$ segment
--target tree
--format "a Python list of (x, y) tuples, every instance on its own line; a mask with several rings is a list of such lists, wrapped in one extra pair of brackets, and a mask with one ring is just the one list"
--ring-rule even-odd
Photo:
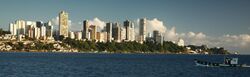
[(10, 34), (10, 32), (8, 31), (4, 31), (1, 27), (0, 30), (0, 35)]

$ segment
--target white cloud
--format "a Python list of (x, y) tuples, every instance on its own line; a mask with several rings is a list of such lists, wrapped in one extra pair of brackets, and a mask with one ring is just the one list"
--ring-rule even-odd
[[(192, 32), (192, 31), (185, 33), (180, 33), (180, 34), (176, 32), (176, 28), (174, 27), (167, 29), (167, 28), (162, 22), (162, 21), (155, 19), (151, 20), (147, 20), (147, 28), (148, 32), (152, 32), (154, 30), (158, 30), (162, 32), (163, 32), (164, 37), (166, 41), (175, 41), (175, 42), (179, 39), (177, 38), (181, 38), (185, 40), (186, 45), (208, 45), (210, 47), (224, 47), (224, 48), (229, 50), (230, 51), (240, 51), (240, 53), (247, 53), (249, 54), (250, 52), (246, 52), (250, 50), (250, 35), (248, 34), (230, 35), (214, 36), (209, 36), (205, 34), (202, 32)], [(139, 22), (139, 20), (136, 21)]]
[(159, 20), (156, 18), (155, 18), (151, 20), (147, 20), (146, 23), (147, 28), (147, 32), (154, 32), (152, 31), (157, 30), (161, 32), (162, 33), (163, 33), (167, 30), (166, 26), (164, 26), (163, 22)]
[(51, 19), (52, 25), (58, 26), (59, 24), (59, 17), (58, 16), (56, 17)]
[[(166, 32), (167, 28), (163, 23), (164, 22), (157, 19), (158, 18), (154, 18), (151, 20), (152, 19), (147, 19), (146, 22), (146, 29), (147, 33), (151, 33), (151, 35), (154, 30), (158, 30), (159, 31), (163, 34)], [(140, 21), (139, 23), (140, 19), (138, 19), (135, 21), (137, 26), (135, 26), (135, 32), (137, 36), (139, 33), (139, 25)]]
[(173, 26), (170, 30), (166, 30), (166, 32), (162, 34), (164, 34), (164, 40), (171, 41), (176, 41), (178, 38), (178, 33), (176, 33), (176, 28), (174, 27)]
[(97, 18), (93, 18), (95, 19), (89, 21), (89, 22), (91, 25), (95, 25), (100, 29), (98, 30), (102, 30), (106, 25), (106, 22), (103, 21), (96, 17)]
[(224, 47), (224, 48), (229, 50), (232, 51), (242, 51), (239, 53), (247, 53), (249, 54), (250, 52), (245, 52), (249, 50), (250, 50), (250, 35), (248, 34), (231, 35), (227, 35), (217, 36), (218, 37), (214, 36), (209, 36), (203, 33), (199, 32), (200, 33), (189, 32), (187, 33), (183, 33), (177, 36), (178, 37), (182, 38), (184, 39), (186, 44), (189, 45), (189, 44), (194, 45), (208, 45), (210, 47)]
[(194, 32), (190, 32), (186, 33), (182, 33), (181, 35), (178, 35), (179, 38), (182, 38), (186, 40), (186, 43), (194, 45), (200, 45), (207, 44), (208, 43), (207, 38), (208, 40), (208, 36), (201, 32), (196, 33)]
[(68, 20), (68, 24), (70, 28), (72, 25), (72, 21), (70, 20)]
[[(153, 30), (157, 30), (163, 33), (164, 37), (164, 40), (169, 41), (177, 41), (179, 37), (185, 40), (186, 45), (192, 44), (193, 45), (207, 45), (210, 47), (225, 47), (225, 49), (228, 49), (234, 51), (242, 51), (239, 53), (247, 53), (249, 54), (250, 52), (246, 52), (250, 50), (250, 35), (248, 34), (230, 35), (229, 34), (220, 36), (209, 36), (205, 34), (202, 32), (192, 32), (192, 31), (184, 33), (177, 33), (175, 27), (169, 28), (166, 27), (166, 25), (164, 25), (162, 21), (161, 21), (156, 18), (155, 18), (151, 20), (150, 19), (145, 22), (147, 22), (146, 27), (147, 25), (147, 32), (153, 32)], [(90, 24), (95, 25), (101, 30), (106, 26), (106, 22), (99, 19), (100, 18), (95, 18), (92, 20), (90, 20)], [(78, 30), (82, 28), (82, 22), (73, 23), (70, 19), (69, 22), (69, 24), (72, 28), (74, 30)], [(58, 20), (60, 19), (57, 17), (51, 20), (53, 25), (59, 25)], [(135, 26), (136, 32), (137, 34), (139, 30), (139, 26)], [(139, 19), (138, 19), (134, 22), (137, 22), (137, 25), (139, 25)], [(250, 26), (248, 29), (250, 30)]]

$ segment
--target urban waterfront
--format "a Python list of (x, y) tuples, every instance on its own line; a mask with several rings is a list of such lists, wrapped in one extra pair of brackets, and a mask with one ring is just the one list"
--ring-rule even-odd
[(250, 68), (237, 68), (232, 67), (227, 68), (227, 67), (223, 68), (217, 67), (197, 67), (194, 63), (194, 59), (199, 59), (217, 62), (223, 62), (224, 57), (239, 57), (239, 63), (243, 63), (250, 64), (250, 55), (194, 55), (162, 54), (104, 54), (70, 53), (46, 53), (16, 52), (0, 52), (0, 76), (3, 77), (139, 77), (143, 76), (148, 77), (246, 77), (250, 71)]

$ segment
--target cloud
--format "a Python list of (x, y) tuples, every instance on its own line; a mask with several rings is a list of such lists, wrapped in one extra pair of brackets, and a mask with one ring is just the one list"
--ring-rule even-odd
[(159, 20), (156, 18), (155, 18), (151, 20), (147, 20), (146, 23), (147, 28), (147, 32), (154, 32), (152, 31), (157, 30), (161, 32), (162, 33), (163, 33), (167, 30), (166, 26), (164, 26), (163, 22)]
[(224, 40), (221, 40), (222, 42), (229, 43), (236, 47), (245, 48), (250, 46), (250, 35), (246, 34), (235, 35), (231, 35), (227, 34), (228, 35), (225, 35), (221, 38)]
[[(177, 33), (175, 27), (169, 28), (168, 28), (159, 20), (155, 18), (156, 19), (151, 20), (147, 20), (147, 30), (148, 32), (152, 32), (154, 30), (158, 30), (162, 32), (164, 36), (164, 40), (166, 41), (170, 41), (177, 42), (179, 38), (181, 38), (185, 40), (186, 45), (207, 45), (210, 47), (223, 47), (228, 50), (233, 52), (236, 51), (241, 51), (239, 52), (243, 54), (247, 53), (249, 54), (250, 52), (246, 52), (250, 50), (250, 35), (248, 34), (247, 34), (229, 35), (229, 34), (218, 36), (211, 36), (204, 34), (206, 33), (200, 32), (192, 32), (192, 31), (184, 33)], [(137, 27), (136, 29), (138, 30), (139, 28)], [(136, 21), (139, 22), (139, 19)]]
[(58, 16), (56, 17), (51, 19), (52, 25), (58, 26), (59, 24), (59, 17)]
[[(149, 19), (146, 21), (147, 31), (148, 32), (152, 33), (154, 30), (158, 30), (159, 31), (163, 34), (164, 38), (164, 40), (168, 41), (172, 41), (177, 42), (178, 40), (178, 38), (180, 38), (184, 39), (186, 45), (207, 45), (210, 47), (223, 47), (231, 51), (242, 51), (239, 53), (247, 53), (249, 54), (250, 52), (246, 52), (250, 50), (250, 35), (248, 34), (231, 35), (227, 34), (219, 36), (209, 36), (202, 32), (193, 32), (193, 31), (182, 33), (177, 33), (175, 27), (169, 28), (168, 29), (166, 24), (165, 26), (164, 23), (156, 18), (152, 19)], [(92, 25), (96, 25), (99, 29), (100, 30), (104, 29), (105, 25), (106, 27), (106, 22), (101, 20), (97, 17), (92, 20), (89, 20), (90, 24)], [(73, 23), (70, 19), (69, 22), (69, 24), (73, 31), (74, 30), (78, 30), (82, 28), (82, 22)], [(57, 17), (51, 20), (53, 25), (59, 25), (58, 20), (60, 19)], [(139, 28), (139, 19), (138, 19), (134, 21), (137, 22), (135, 29), (136, 34), (138, 34)], [(250, 30), (250, 26), (248, 29)]]
[(97, 27), (98, 29), (99, 27), (99, 30), (105, 29), (103, 28), (106, 26), (106, 22), (103, 21), (96, 17), (97, 18), (93, 18), (95, 19), (89, 21), (90, 24), (92, 25), (96, 25)]
[(185, 42), (188, 44), (196, 45), (200, 45), (207, 44), (208, 43), (207, 39), (210, 38), (205, 34), (201, 32), (196, 33), (194, 32), (186, 32), (188, 33), (183, 33), (177, 36), (179, 38), (181, 38), (187, 41)]
[[(160, 31), (161, 33), (165, 33), (167, 29), (167, 27), (162, 23), (164, 22), (157, 19), (158, 18), (154, 18), (152, 19), (147, 19), (146, 22), (145, 26), (146, 24), (146, 29), (147, 33), (151, 33), (151, 35), (153, 31), (156, 30)], [(138, 19), (134, 21), (134, 23), (135, 21), (137, 26), (135, 26), (135, 34), (138, 35), (139, 33), (139, 28), (140, 24), (139, 26), (140, 20), (141, 19)]]
[(173, 27), (169, 30), (165, 30), (167, 31), (164, 33), (163, 32), (164, 38), (164, 40), (169, 41), (176, 41), (178, 38), (178, 33), (176, 33), (176, 29), (177, 28)]
[(240, 53), (247, 53), (249, 54), (250, 52), (246, 52), (249, 50), (250, 50), (250, 35), (248, 34), (231, 35), (227, 34), (228, 35), (216, 36), (209, 36), (201, 32), (196, 33), (192, 32), (187, 32), (189, 33), (181, 33), (179, 36), (178, 33), (175, 33), (177, 38), (178, 37), (181, 38), (185, 40), (186, 45), (208, 45), (210, 47), (224, 47), (224, 48), (229, 50), (230, 51), (240, 51)]

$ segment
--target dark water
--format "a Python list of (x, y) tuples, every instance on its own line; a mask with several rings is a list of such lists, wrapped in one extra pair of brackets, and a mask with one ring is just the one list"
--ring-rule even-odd
[[(137, 54), (94, 54), (72, 53), (0, 53), (0, 77), (249, 77), (250, 72), (250, 68), (238, 68), (204, 67), (198, 67), (194, 65), (193, 59), (200, 59), (212, 61), (217, 62), (222, 62), (224, 57), (223, 55), (159, 55)], [(250, 64), (250, 55), (237, 55), (240, 61), (240, 63), (245, 63)]]

